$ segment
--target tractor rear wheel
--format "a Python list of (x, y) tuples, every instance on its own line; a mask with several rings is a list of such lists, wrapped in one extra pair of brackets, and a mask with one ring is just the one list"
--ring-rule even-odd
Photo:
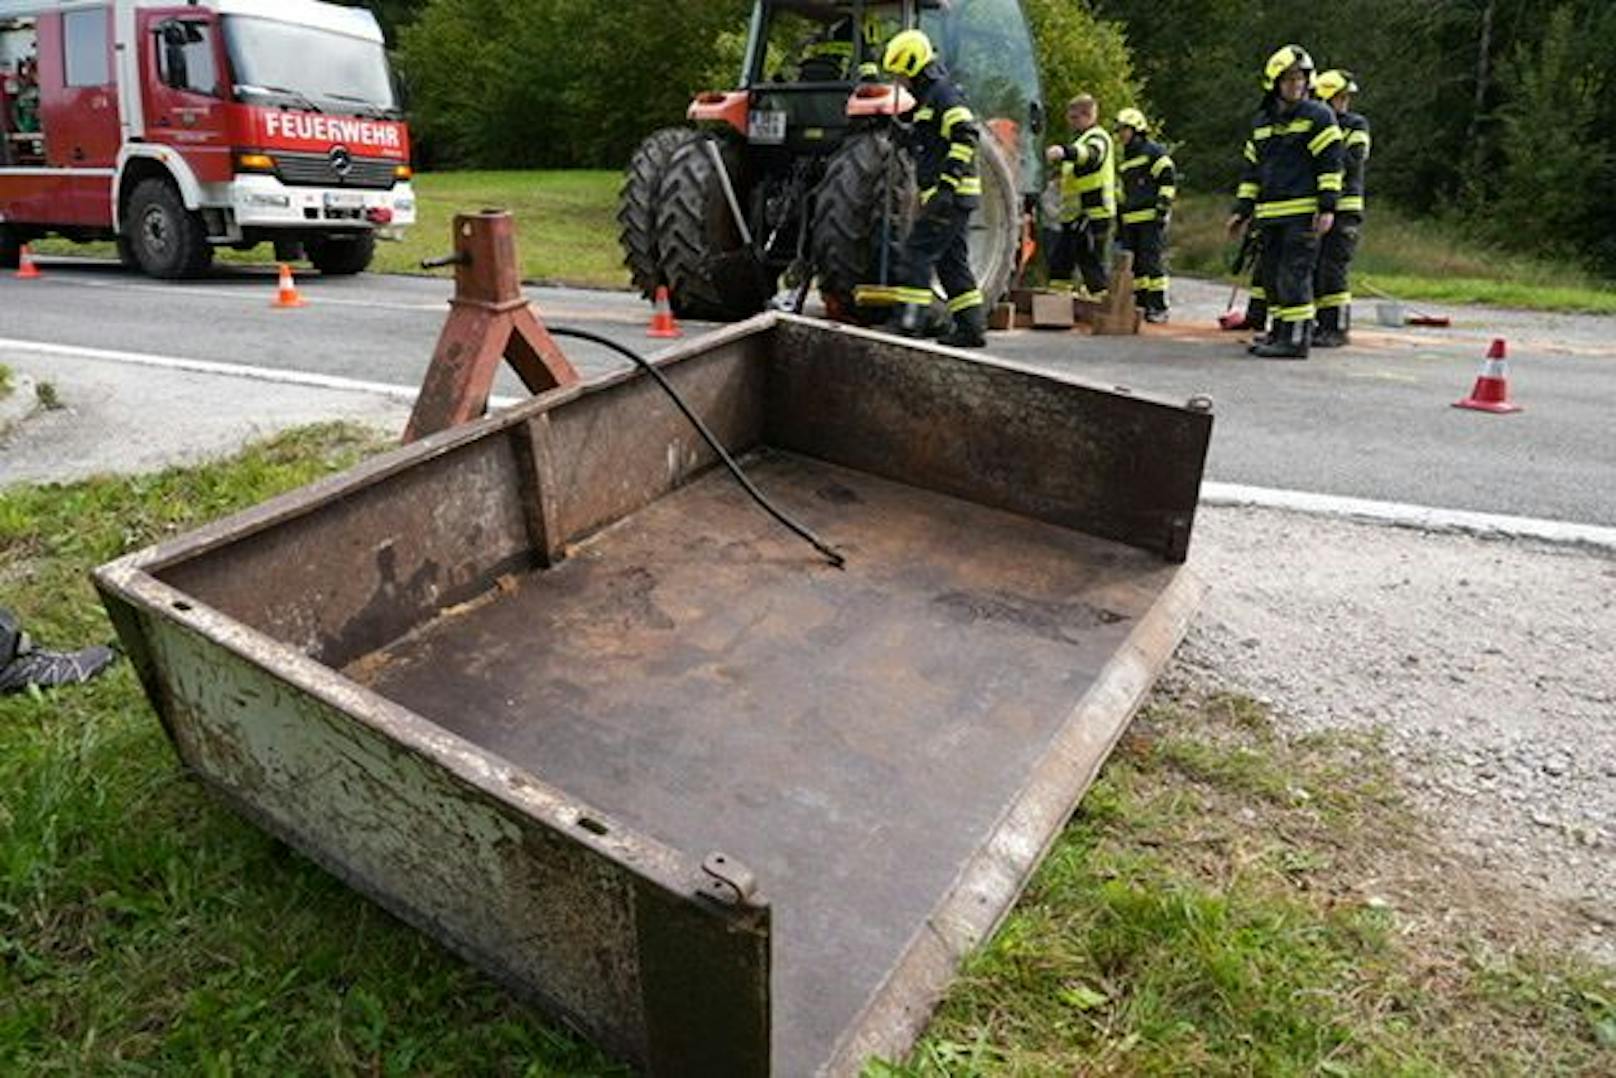
[(743, 173), (741, 146), (700, 137), (674, 152), (660, 187), (656, 212), (656, 237), (660, 264), (675, 312), (683, 317), (732, 321), (761, 311), (775, 290), (775, 274), (765, 268), (747, 247), (724, 192), (723, 181), (708, 145), (715, 145), (739, 202), (745, 206), (747, 189)]
[(814, 204), (810, 251), (818, 273), (820, 291), (829, 310), (849, 313), (855, 310), (854, 292), (859, 285), (880, 283), (884, 195), (890, 200), (893, 245), (888, 255), (886, 281), (895, 281), (897, 240), (908, 231), (916, 197), (912, 171), (886, 132), (872, 131), (851, 135), (830, 158)]
[(655, 131), (640, 143), (627, 166), (619, 195), (618, 221), (620, 225), (619, 239), (633, 283), (646, 298), (652, 298), (658, 285), (664, 283), (660, 262), (656, 226), (656, 211), (661, 184), (670, 160), (678, 150), (701, 136), (693, 128), (673, 127)]
[(971, 268), (986, 301), (990, 306), (1008, 291), (1011, 275), (1015, 267), (1021, 233), (1020, 201), (1013, 169), (1007, 153), (996, 137), (984, 127), (978, 150), (978, 161), (983, 190), (979, 207), (973, 213), (969, 223), (968, 242)]

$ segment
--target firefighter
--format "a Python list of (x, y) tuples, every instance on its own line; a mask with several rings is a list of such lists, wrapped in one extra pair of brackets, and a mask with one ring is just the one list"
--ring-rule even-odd
[[(847, 81), (853, 78), (855, 52), (854, 17), (850, 14), (839, 17), (811, 40), (803, 51), (798, 77), (802, 81)], [(863, 49), (856, 73), (859, 82), (879, 81), (880, 71), (878, 60), (882, 30), (879, 16), (870, 11), (864, 15), (862, 22)]]
[(1059, 290), (1072, 290), (1074, 268), (1081, 273), (1085, 289), (1096, 297), (1108, 288), (1108, 276), (1105, 258), (1115, 212), (1115, 155), (1112, 137), (1099, 123), (1099, 109), (1094, 97), (1083, 93), (1070, 101), (1066, 115), (1074, 133), (1071, 143), (1051, 146), (1045, 153), (1050, 164), (1060, 164), (1062, 203), (1060, 236), (1050, 258), (1050, 287)]
[(1232, 236), (1255, 224), (1261, 231), (1264, 286), (1274, 326), (1266, 339), (1252, 345), (1251, 353), (1262, 358), (1306, 359), (1308, 355), (1315, 311), (1313, 283), (1320, 238), (1330, 232), (1342, 186), (1342, 132), (1331, 109), (1307, 96), (1314, 63), (1303, 47), (1292, 44), (1273, 52), (1264, 68), (1265, 97), (1244, 147), (1245, 169), (1237, 191), (1235, 210), (1226, 223)]
[(1146, 322), (1161, 323), (1168, 321), (1168, 277), (1165, 258), (1166, 237), (1173, 203), (1176, 198), (1176, 171), (1174, 162), (1163, 146), (1149, 138), (1149, 122), (1140, 110), (1126, 107), (1118, 113), (1115, 123), (1120, 143), (1118, 174), (1120, 189), (1120, 245), (1134, 254), (1135, 304), (1143, 310)]
[(924, 31), (913, 29), (897, 33), (887, 45), (882, 66), (911, 90), (917, 104), (905, 118), (911, 125), (909, 138), (922, 207), (898, 256), (898, 305), (891, 325), (897, 332), (914, 338), (925, 334), (931, 298), (933, 268), (946, 293), (953, 326), (941, 338), (942, 343), (960, 347), (985, 346), (986, 314), (983, 295), (970, 268), (966, 232), (970, 215), (979, 203), (982, 190), (977, 161), (978, 125), (961, 89), (951, 80)]
[(1364, 214), (1364, 174), (1371, 143), (1368, 121), (1350, 108), (1358, 87), (1352, 72), (1340, 69), (1323, 72), (1315, 78), (1313, 88), (1316, 98), (1331, 107), (1343, 132), (1344, 179), (1334, 228), (1322, 238), (1315, 283), (1318, 326), (1311, 343), (1318, 347), (1339, 347), (1349, 343), (1351, 300), (1349, 271), (1360, 237)]

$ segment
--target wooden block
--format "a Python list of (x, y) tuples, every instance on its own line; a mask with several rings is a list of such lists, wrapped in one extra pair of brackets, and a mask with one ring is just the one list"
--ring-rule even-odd
[(1065, 293), (1038, 293), (1032, 297), (1032, 316), (1034, 327), (1042, 329), (1070, 329), (1074, 325), (1072, 300), (1070, 295)]
[(1014, 303), (1005, 302), (993, 305), (989, 315), (989, 328), (998, 331), (1014, 328), (1017, 311)]
[(1094, 318), (1093, 331), (1096, 335), (1131, 335), (1138, 334), (1142, 316), (1135, 306), (1134, 295), (1134, 281), (1132, 269), (1133, 255), (1128, 251), (1118, 251), (1114, 257), (1107, 297)]
[(1102, 305), (1097, 301), (1092, 299), (1078, 298), (1074, 300), (1074, 317), (1078, 323), (1092, 325), (1102, 310)]
[(1009, 299), (1018, 313), (1031, 314), (1033, 297), (1037, 294), (1036, 290), (1024, 288), (1016, 288), (1011, 291)]

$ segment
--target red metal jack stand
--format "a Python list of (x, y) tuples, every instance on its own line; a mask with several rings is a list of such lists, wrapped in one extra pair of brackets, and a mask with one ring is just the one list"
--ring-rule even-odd
[(501, 361), (509, 362), (527, 389), (534, 394), (577, 383), (579, 376), (522, 295), (516, 254), (514, 220), (506, 211), (486, 210), (477, 214), (456, 216), (454, 223), (454, 255), (424, 265), (455, 265), (456, 289), (450, 312), (403, 437), (405, 444), (483, 416)]

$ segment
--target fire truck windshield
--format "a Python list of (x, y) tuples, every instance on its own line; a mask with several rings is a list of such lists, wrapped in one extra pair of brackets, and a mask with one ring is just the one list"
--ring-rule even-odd
[(230, 15), (223, 19), (225, 37), (238, 95), (284, 98), (295, 106), (327, 111), (362, 111), (384, 115), (397, 110), (393, 86), (382, 44), (330, 31), (257, 17)]

